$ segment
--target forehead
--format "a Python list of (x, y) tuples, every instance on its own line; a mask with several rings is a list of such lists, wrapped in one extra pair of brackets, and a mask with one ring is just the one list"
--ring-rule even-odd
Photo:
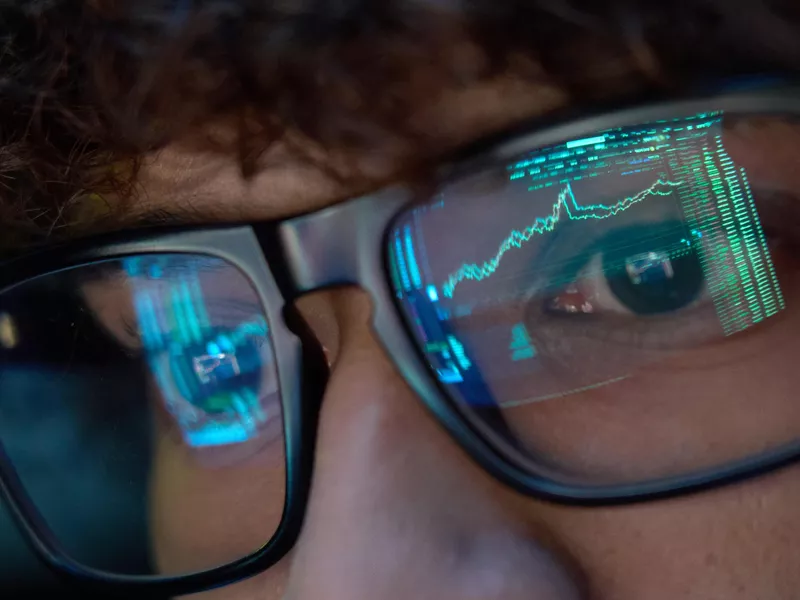
[[(0, 141), (0, 169), (13, 184), (0, 190), (0, 222), (14, 226), (2, 232), (0, 250), (55, 234), (74, 236), (139, 224), (147, 215), (169, 213), (194, 222), (234, 221), (282, 216), (328, 204), (407, 176), (412, 169), (429, 164), (458, 145), (568, 102), (587, 104), (659, 89), (681, 89), (716, 74), (796, 71), (800, 58), (797, 16), (774, 11), (769, 2), (717, 3), (714, 9), (715, 36), (705, 34), (710, 9), (706, 0), (689, 0), (681, 5), (632, 3), (623, 15), (616, 2), (600, 0), (577, 10), (553, 2), (397, 0), (340, 7), (336, 2), (229, 3), (91, 2), (77, 19), (73, 3), (9, 3), (1, 9), (27, 26), (9, 33), (9, 90), (20, 84), (36, 101), (0, 94), (9, 104)], [(257, 146), (269, 146), (266, 156), (233, 139), (227, 157), (200, 152), (186, 138), (196, 138), (197, 129), (228, 118), (264, 131), (250, 136)], [(414, 130), (415, 144), (393, 144), (380, 135), (333, 160), (324, 151), (357, 131), (375, 133), (373, 124)], [(300, 152), (287, 152), (285, 131), (301, 133)], [(132, 180), (128, 175), (131, 155), (145, 158), (143, 170)], [(37, 31), (43, 46), (31, 47), (24, 32)], [(347, 184), (330, 175), (332, 162), (337, 173), (356, 174)], [(239, 172), (258, 173), (247, 182)]]
[[(354, 151), (347, 156), (347, 166), (356, 176), (351, 180), (337, 177), (328, 169), (324, 158), (319, 162), (277, 144), (269, 150), (263, 167), (253, 177), (244, 178), (237, 157), (206, 152), (179, 141), (147, 157), (140, 175), (139, 194), (126, 209), (131, 222), (158, 220), (158, 215), (168, 214), (170, 219), (196, 223), (248, 221), (281, 217), (318, 208), (348, 199), (361, 192), (410, 176), (407, 167), (414, 162), (416, 167), (434, 167), (441, 158), (457, 147), (530, 118), (539, 116), (565, 104), (563, 92), (553, 85), (532, 82), (502, 75), (489, 81), (456, 91), (444, 92), (435, 104), (421, 108), (417, 116), (420, 128), (426, 132), (424, 142), (405, 144), (390, 149)], [(420, 156), (425, 164), (419, 166)]]

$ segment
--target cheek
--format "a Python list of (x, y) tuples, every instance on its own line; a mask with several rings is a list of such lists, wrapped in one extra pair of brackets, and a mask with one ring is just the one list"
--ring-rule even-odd
[(797, 410), (796, 391), (800, 378), (795, 367), (797, 355), (789, 327), (765, 332), (763, 352), (754, 357), (749, 344), (758, 342), (755, 338), (694, 354), (649, 367), (620, 382), (564, 398), (553, 399), (508, 410), (506, 418), (514, 437), (543, 464), (565, 476), (574, 475), (604, 483), (620, 483), (653, 479), (715, 467), (795, 443), (800, 436), (800, 415)]
[(159, 425), (150, 485), (151, 525), (154, 553), (158, 571), (165, 574), (185, 573), (216, 567), (247, 556), (267, 543), (279, 525), (283, 509), (285, 493), (285, 472), (282, 440), (268, 445), (243, 460), (227, 460), (224, 466), (218, 466), (210, 454), (225, 450), (205, 448), (200, 451), (190, 449), (176, 436)]
[[(792, 277), (785, 278), (783, 289), (788, 309), (781, 315), (731, 337), (719, 339), (706, 346), (670, 355), (660, 361), (630, 370), (625, 379), (576, 394), (504, 409), (503, 415), (514, 439), (556, 478), (575, 476), (606, 485), (658, 478), (706, 469), (796, 444), (800, 436), (800, 412), (797, 407), (797, 390), (800, 385), (800, 373), (796, 367), (800, 351), (797, 334), (800, 329), (800, 278), (795, 264)], [(538, 384), (535, 376), (525, 380), (530, 396)]]
[(543, 506), (536, 517), (550, 524), (559, 541), (581, 566), (598, 598), (725, 598), (729, 600), (760, 598), (794, 598), (800, 586), (800, 557), (796, 551), (797, 540), (800, 535), (800, 515), (796, 508), (800, 499), (800, 469), (793, 468), (741, 484), (673, 500), (615, 508), (572, 509), (554, 506)]
[(230, 585), (187, 596), (179, 597), (188, 600), (282, 600), (286, 598), (286, 591), (292, 554), (290, 552), (282, 561), (272, 567), (266, 572)]

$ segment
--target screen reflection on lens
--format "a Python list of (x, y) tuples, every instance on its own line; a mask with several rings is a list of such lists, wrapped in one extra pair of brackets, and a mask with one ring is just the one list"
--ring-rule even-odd
[[(276, 407), (265, 406), (263, 398), (278, 391), (272, 368), (274, 362), (268, 337), (269, 329), (258, 300), (250, 288), (228, 274), (230, 266), (218, 259), (160, 255), (130, 257), (123, 262), (133, 294), (137, 322), (149, 366), (170, 412), (177, 421), (186, 442), (194, 447), (217, 446), (245, 442), (256, 437), (269, 421)], [(216, 289), (225, 291), (205, 292), (203, 283)]]
[[(532, 151), (498, 167), (463, 176), (445, 186), (435, 197), (398, 215), (387, 237), (390, 276), (399, 305), (435, 377), (473, 421), (502, 437), (504, 449), (551, 476), (577, 482), (618, 483), (686, 473), (740, 459), (793, 441), (800, 436), (800, 425), (771, 438), (765, 429), (756, 440), (734, 435), (734, 427), (700, 425), (713, 401), (732, 396), (720, 386), (705, 388), (679, 362), (693, 356), (695, 365), (741, 362), (745, 333), (753, 330), (766, 340), (786, 316), (787, 292), (794, 292), (793, 265), (785, 244), (774, 251), (782, 222), (767, 205), (767, 223), (758, 214), (768, 202), (747, 176), (748, 156), (762, 155), (764, 148), (742, 149), (736, 138), (749, 120), (710, 112), (603, 131)], [(673, 445), (648, 463), (639, 447), (649, 437)], [(668, 372), (671, 382), (684, 381), (685, 390), (668, 397), (652, 389)], [(719, 446), (708, 455), (685, 450), (718, 435)], [(776, 119), (800, 151), (796, 124)], [(630, 444), (620, 454), (620, 429)], [(788, 184), (772, 179), (769, 188)], [(737, 148), (735, 161), (727, 144)], [(587, 421), (595, 413), (598, 424)]]

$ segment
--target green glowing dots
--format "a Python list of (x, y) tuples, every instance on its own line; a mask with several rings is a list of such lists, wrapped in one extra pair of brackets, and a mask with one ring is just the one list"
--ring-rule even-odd
[(681, 157), (681, 170), (692, 177), (692, 185), (679, 191), (685, 216), (699, 242), (697, 246), (708, 289), (725, 335), (732, 335), (773, 316), (785, 307), (783, 298), (761, 225), (745, 170), (736, 166), (726, 151), (719, 128), (722, 119), (714, 119), (715, 129), (698, 134), (698, 151)]
[(447, 338), (449, 344), (461, 369), (464, 371), (468, 370), (473, 365), (466, 355), (465, 349), (462, 343), (453, 335), (448, 335)]
[(682, 185), (682, 182), (658, 179), (652, 185), (632, 196), (621, 199), (612, 205), (598, 204), (579, 204), (569, 183), (561, 190), (551, 208), (549, 215), (536, 218), (532, 224), (523, 230), (512, 230), (499, 247), (495, 255), (489, 258), (481, 264), (466, 263), (448, 277), (442, 287), (445, 297), (452, 298), (457, 285), (464, 280), (482, 281), (495, 273), (505, 254), (513, 248), (519, 248), (535, 236), (553, 232), (565, 216), (570, 221), (595, 220), (603, 220), (617, 215), (653, 196), (670, 196), (674, 189)]

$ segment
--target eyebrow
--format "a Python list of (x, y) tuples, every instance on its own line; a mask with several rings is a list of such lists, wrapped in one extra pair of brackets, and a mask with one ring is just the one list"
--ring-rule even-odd
[[(351, 200), (367, 194), (374, 193), (401, 182), (409, 186), (418, 185), (422, 182), (430, 182), (435, 176), (438, 166), (449, 161), (458, 161), (460, 157), (460, 150), (450, 151), (439, 157), (431, 157), (428, 168), (423, 165), (408, 169), (404, 168), (395, 169), (387, 177), (371, 180), (365, 178), (359, 182), (356, 177), (352, 181), (342, 180), (342, 191), (333, 194), (316, 208), (304, 208), (271, 217), (233, 219), (226, 217), (220, 220), (220, 214), (212, 210), (202, 210), (194, 206), (191, 201), (175, 202), (168, 205), (153, 205), (132, 203), (136, 209), (109, 216), (109, 220), (100, 219), (96, 224), (96, 231), (101, 232), (111, 229), (120, 231), (153, 228), (162, 228), (227, 224), (232, 226), (262, 221), (289, 219), (310, 210), (317, 210)], [(467, 143), (467, 148), (473, 144), (474, 140)]]
[[(117, 229), (123, 230), (152, 229), (192, 226), (210, 225), (219, 222), (211, 215), (205, 215), (201, 212), (192, 209), (190, 205), (177, 204), (169, 208), (162, 207), (152, 208), (147, 208), (134, 214), (124, 215), (118, 218), (115, 223)], [(99, 229), (104, 229), (102, 222)]]

